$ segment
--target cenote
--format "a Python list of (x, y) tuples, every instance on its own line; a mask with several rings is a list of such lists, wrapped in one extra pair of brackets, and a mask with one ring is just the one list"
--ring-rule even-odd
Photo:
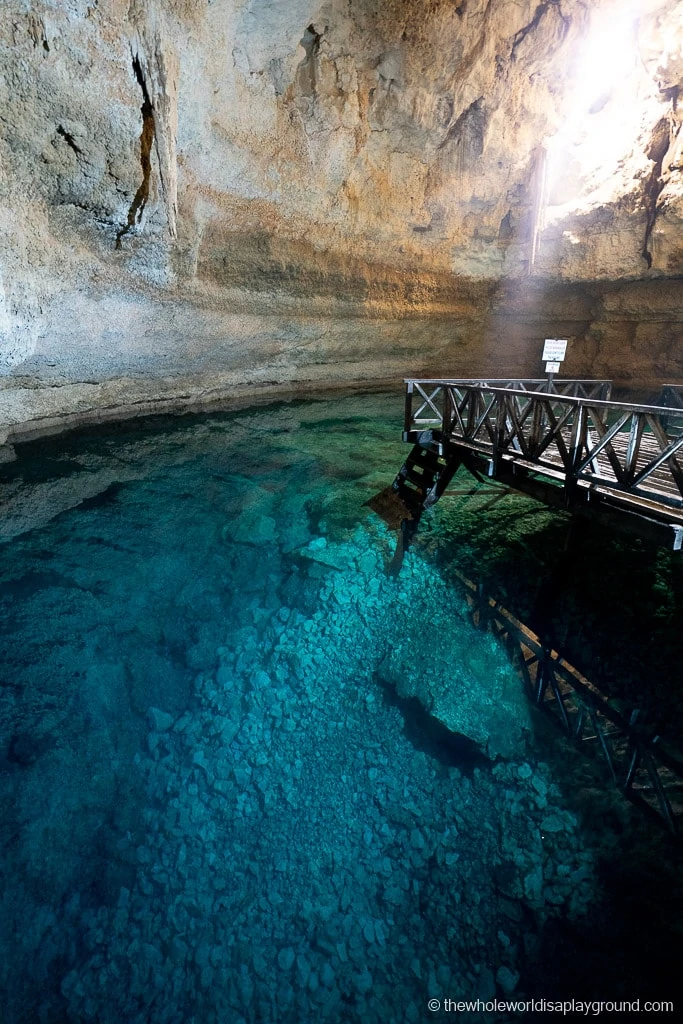
[[(0, 479), (4, 506), (0, 552), (2, 884), (2, 1020), (8, 1024), (68, 1022), (201, 1024), (416, 1021), (453, 1018), (428, 1000), (675, 999), (671, 970), (681, 953), (680, 850), (613, 790), (598, 764), (574, 752), (529, 708), (506, 652), (472, 626), (453, 569), (486, 582), (515, 613), (534, 624), (543, 581), (563, 552), (569, 518), (508, 491), (495, 501), (464, 473), (425, 519), (397, 578), (386, 573), (397, 538), (365, 503), (391, 480), (406, 454), (400, 439), (402, 397), (396, 392), (338, 395), (117, 428), (25, 445)], [(556, 598), (554, 628), (582, 670), (598, 675), (617, 701), (641, 694), (649, 713), (674, 726), (681, 721), (675, 641), (682, 625), (683, 579), (679, 560), (590, 528), (579, 537), (568, 585)], [(459, 1020), (522, 1020), (516, 1010), (471, 1010)]]

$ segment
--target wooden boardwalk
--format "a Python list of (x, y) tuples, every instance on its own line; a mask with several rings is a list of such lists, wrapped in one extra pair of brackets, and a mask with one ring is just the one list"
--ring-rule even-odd
[[(607, 381), (552, 381), (546, 380), (485, 380), (407, 379), (403, 440), (414, 445), (393, 484), (367, 503), (393, 526), (400, 526), (399, 542), (390, 571), (397, 572), (424, 510), (440, 499), (460, 465), (478, 476), (492, 478), (550, 504), (677, 549), (683, 549), (683, 387), (667, 385), (657, 406), (610, 402), (611, 384)], [(679, 838), (683, 833), (683, 756), (644, 724), (637, 708), (622, 715), (604, 695), (554, 649), (474, 584), (462, 577), (474, 625), (491, 631), (507, 647), (534, 703), (550, 714), (579, 746), (600, 750), (619, 789)]]
[(606, 381), (489, 380), (408, 379), (406, 385), (404, 440), (415, 445), (393, 488), (415, 516), (440, 497), (458, 466), (464, 464), (477, 474), (487, 475), (549, 503), (642, 535), (677, 550), (683, 549), (683, 389), (668, 385), (666, 406), (610, 402), (611, 384)]

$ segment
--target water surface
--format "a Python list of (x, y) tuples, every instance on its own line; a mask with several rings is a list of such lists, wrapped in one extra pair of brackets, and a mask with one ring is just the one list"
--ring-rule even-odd
[[(3, 470), (4, 513), (0, 551), (0, 797), (3, 817), (2, 956), (3, 1022), (208, 1022), (417, 1021), (442, 1018), (426, 1008), (429, 998), (549, 997), (663, 998), (670, 960), (681, 948), (675, 912), (679, 874), (675, 855), (581, 759), (564, 758), (535, 718), (517, 741), (525, 706), (519, 678), (491, 637), (475, 632), (450, 571), (454, 565), (487, 579), (517, 612), (534, 613), (534, 568), (548, 572), (568, 520), (516, 495), (452, 494), (429, 514), (397, 580), (386, 574), (396, 538), (364, 503), (391, 480), (406, 453), (400, 439), (401, 395), (342, 395), (27, 445), (18, 464)], [(678, 582), (678, 567), (659, 554), (652, 566), (638, 557), (635, 585), (647, 594), (647, 573)], [(644, 624), (680, 614), (674, 585), (654, 600)], [(578, 583), (562, 609), (570, 638), (586, 607)], [(435, 717), (447, 699), (467, 735), (452, 740)], [(609, 622), (591, 635), (606, 662), (611, 658)], [(601, 547), (618, 579), (629, 552)], [(475, 1013), (468, 1020), (508, 1020), (514, 1015)], [(454, 491), (470, 490), (473, 481), (457, 476)]]

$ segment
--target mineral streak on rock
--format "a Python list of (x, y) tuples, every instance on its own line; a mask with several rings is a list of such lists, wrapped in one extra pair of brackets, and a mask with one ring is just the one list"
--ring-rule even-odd
[(683, 267), (680, 110), (680, 0), (644, 0), (618, 48), (605, 37), (603, 59), (585, 60), (599, 14), (617, 18), (624, 5), (582, 0), (424, 0), (294, 0), (286, 5), (262, 0), (37, 1), (5, 0), (0, 30), (0, 435), (48, 429), (92, 415), (125, 415), (143, 403), (192, 401), (242, 385), (400, 377), (406, 372), (537, 374), (539, 341), (548, 333), (572, 338), (567, 375), (603, 374), (643, 382), (681, 375), (680, 279)]

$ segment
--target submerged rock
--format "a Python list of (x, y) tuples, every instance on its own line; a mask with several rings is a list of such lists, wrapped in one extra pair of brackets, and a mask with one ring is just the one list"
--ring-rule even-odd
[(504, 994), (509, 995), (513, 993), (519, 982), (519, 976), (518, 972), (510, 970), (509, 967), (502, 965), (496, 973), (496, 981), (502, 990)]
[(400, 697), (416, 697), (431, 714), (453, 734), (469, 739), (489, 758), (503, 757), (510, 758), (524, 754), (532, 726), (529, 704), (521, 681), (490, 637), (475, 634), (477, 643), (473, 645), (461, 637), (458, 644), (452, 630), (444, 637), (433, 631), (423, 640), (393, 649), (381, 665), (380, 678), (395, 688)]
[(155, 707), (149, 707), (147, 714), (148, 723), (151, 729), (157, 732), (162, 733), (168, 732), (173, 726), (174, 720), (170, 714)]

